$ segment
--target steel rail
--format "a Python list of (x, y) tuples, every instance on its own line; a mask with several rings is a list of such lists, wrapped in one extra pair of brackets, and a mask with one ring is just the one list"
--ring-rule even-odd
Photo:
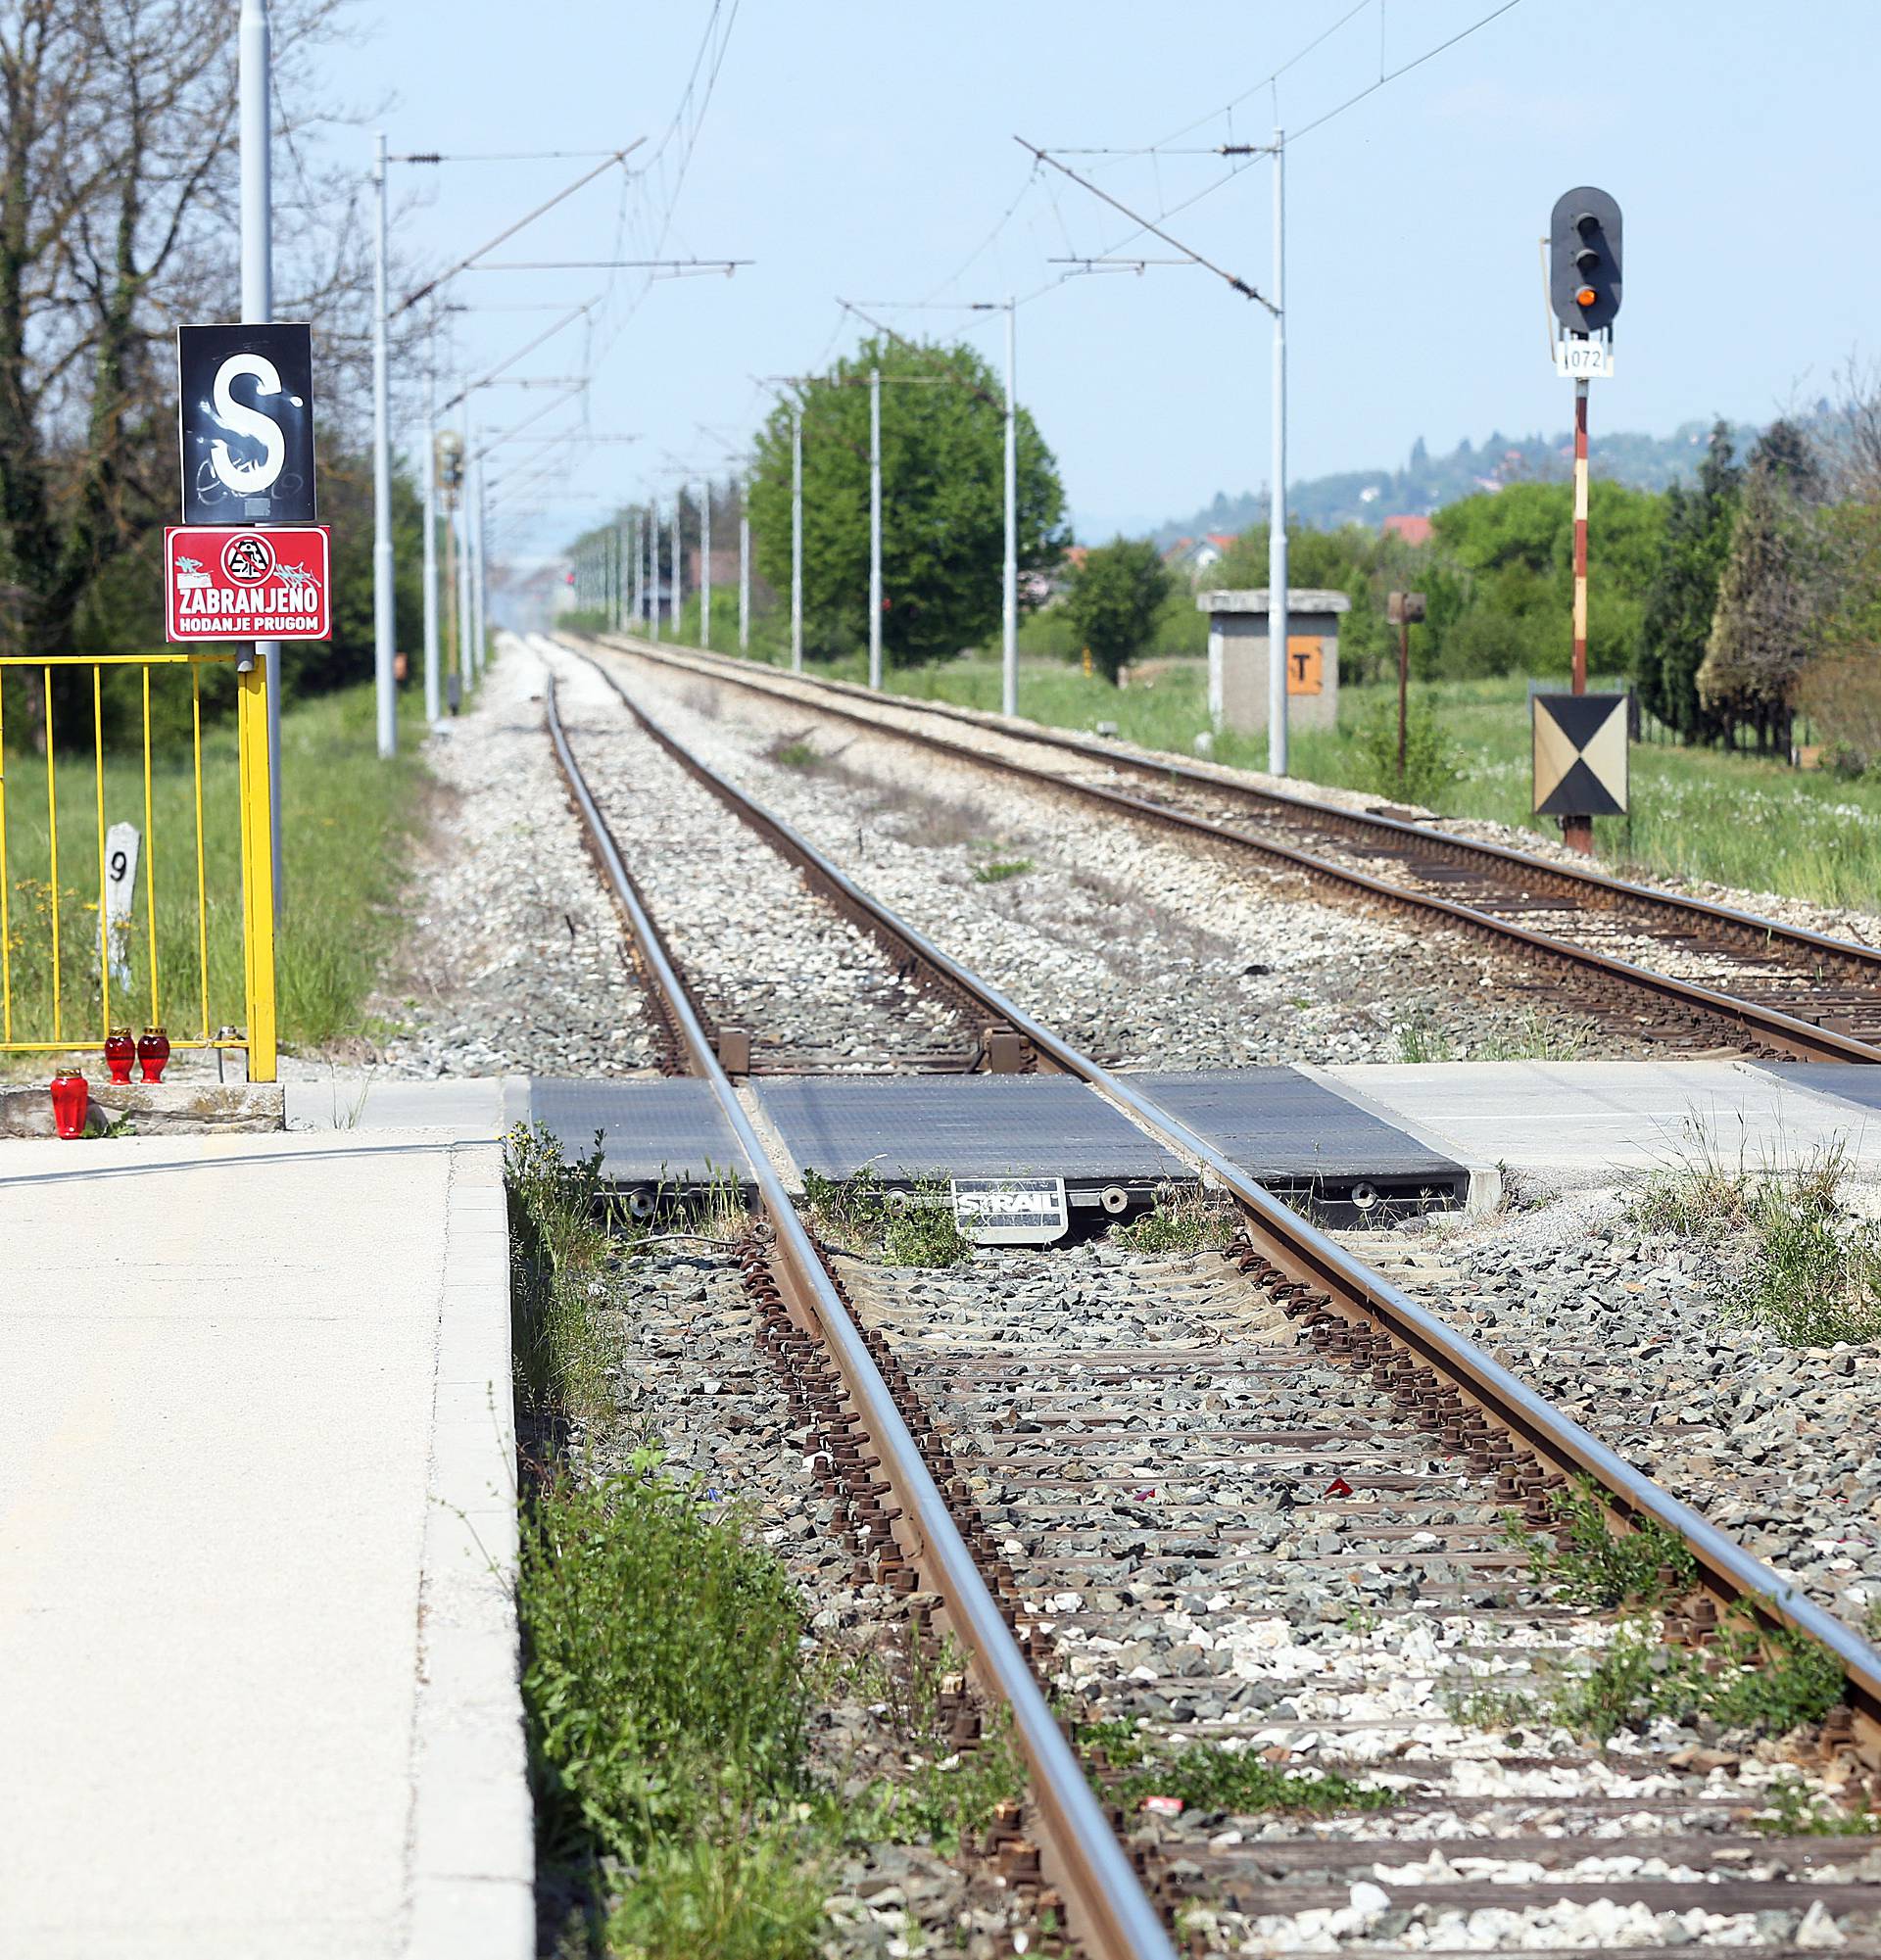
[[(1474, 933), (1567, 967), (1596, 974), (1605, 980), (1735, 1025), (1760, 1043), (1801, 1059), (1881, 1065), (1881, 1047), (1699, 982), (1680, 979), (1515, 923), (1435, 893), (1416, 891), (1218, 821), (1107, 787), (1077, 781), (1044, 767), (979, 750), (933, 734), (897, 726), (831, 702), (806, 702), (786, 688), (734, 671), (741, 664), (714, 656), (711, 668), (634, 643), (630, 654), (684, 672), (700, 674), (941, 752), (1261, 855), (1321, 882), (1335, 884), (1402, 911), (1437, 915)], [(1747, 915), (1733, 915), (1745, 928), (1780, 934), (1787, 930)], [(1554, 867), (1511, 853), (1519, 863), (1552, 873)], [(1019, 741), (1034, 738), (995, 728)], [(1219, 790), (1230, 786), (1202, 778)], [(1823, 944), (1840, 949), (1844, 943), (1826, 939)], [(902, 706), (870, 696), (878, 705)], [(818, 689), (837, 684), (811, 682)]]
[[(1669, 893), (1599, 871), (1541, 858), (1508, 845), (1467, 837), (1379, 812), (1348, 810), (1296, 792), (1247, 784), (1220, 767), (1201, 767), (1182, 757), (1090, 738), (949, 702), (877, 693), (852, 682), (808, 674), (788, 676), (794, 682), (867, 703), (884, 704), (1071, 753), (1107, 765), (1296, 813), (1302, 821), (1330, 826), (1360, 836), (1378, 833), (1427, 857), (1446, 857), (1457, 863), (1485, 859), (1524, 876), (1666, 914), (1704, 919), (1748, 941), (1757, 939), (1867, 970), (1881, 986), (1881, 949), (1691, 895)], [(665, 649), (664, 654), (683, 652), (732, 672), (753, 663), (705, 649)]]
[(1124, 1077), (1077, 1050), (988, 981), (973, 974), (861, 888), (782, 818), (728, 782), (727, 799), (762, 812), (765, 825), (793, 837), (796, 849), (819, 860), (825, 877), (891, 920), (938, 967), (952, 974), (1026, 1033), (1037, 1051), (1090, 1085), (1157, 1141), (1209, 1175), (1233, 1198), (1261, 1242), (1334, 1296), (1359, 1311), (1463, 1388), (1487, 1416), (1518, 1436), (1560, 1470), (1591, 1476), (1627, 1517), (1649, 1517), (1673, 1533), (1688, 1549), (1712, 1589), (1727, 1599), (1742, 1599), (1827, 1648), (1842, 1666), (1856, 1709), (1873, 1725), (1881, 1725), (1881, 1652), (1848, 1625), (1802, 1596), (1796, 1584), (1751, 1554), (1511, 1373), (1476, 1344), (1364, 1265), (1284, 1204), (1235, 1162)]
[[(734, 791), (619, 685), (618, 681), (586, 649), (555, 639), (561, 649), (582, 660), (614, 693), (642, 730), (687, 774), (757, 831), (776, 851), (803, 871), (813, 884), (821, 884), (846, 916), (896, 960), (917, 969), (922, 985), (963, 1014), (970, 1008), (1000, 1022), (1001, 1014), (969, 975), (964, 987), (957, 972), (941, 972), (927, 959), (924, 947), (901, 932), (893, 920), (846, 882), (828, 879), (825, 859), (801, 848), (796, 833), (770, 819), (769, 814), (743, 802)], [(1021, 1031), (1006, 1025), (980, 1030), (977, 1047), (967, 1052), (969, 1061), (988, 1061), (989, 1037), (1004, 1032), (1023, 1042)]]
[(1078, 1929), (1101, 1960), (1177, 1960), (1173, 1944), (1005, 1621), (855, 1324), (828, 1276), (811, 1239), (695, 1014), (652, 922), (641, 904), (615, 841), (574, 758), (558, 714), (554, 674), (545, 685), (545, 717), (555, 752), (622, 912), (677, 1021), (694, 1073), (707, 1083), (742, 1155), (775, 1238), (774, 1262), (792, 1304), (824, 1334), (916, 1539), (913, 1549), (937, 1583), (952, 1625), (975, 1656), (983, 1679), (1011, 1709), (1015, 1739), (1031, 1770), (1033, 1795), (1050, 1831)]

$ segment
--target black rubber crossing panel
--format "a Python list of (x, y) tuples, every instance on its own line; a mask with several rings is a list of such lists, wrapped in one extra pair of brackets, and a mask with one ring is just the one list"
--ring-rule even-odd
[(695, 1186), (731, 1178), (748, 1181), (737, 1145), (706, 1081), (689, 1078), (605, 1080), (531, 1077), (529, 1084), (529, 1120), (547, 1126), (569, 1157), (585, 1157), (593, 1150), (598, 1130), (602, 1136), (603, 1179), (614, 1184)]
[(1834, 1097), (1865, 1111), (1881, 1110), (1881, 1066), (1860, 1063), (1765, 1061), (1754, 1066), (1790, 1085)]
[(890, 1183), (947, 1176), (1053, 1175), (1084, 1184), (1186, 1175), (1185, 1168), (1082, 1082), (1063, 1075), (765, 1077), (752, 1081), (761, 1104), (799, 1166), (842, 1180), (871, 1167)]
[(1287, 1066), (1184, 1072), (1130, 1072), (1124, 1078), (1261, 1180), (1326, 1174), (1449, 1179), (1462, 1175), (1462, 1167), (1362, 1106)]
[(1468, 1170), (1339, 1092), (1287, 1066), (1184, 1072), (1130, 1072), (1125, 1079), (1277, 1194), (1304, 1205), (1331, 1225), (1374, 1223), (1423, 1211), (1463, 1206), (1469, 1198)]

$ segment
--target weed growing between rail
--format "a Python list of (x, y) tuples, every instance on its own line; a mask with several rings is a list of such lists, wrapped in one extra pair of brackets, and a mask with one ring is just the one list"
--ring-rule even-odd
[(804, 1174), (805, 1204), (814, 1229), (824, 1238), (844, 1250), (879, 1260), (883, 1265), (915, 1267), (947, 1267), (971, 1259), (975, 1247), (960, 1230), (945, 1179), (920, 1179), (906, 1192), (890, 1190), (874, 1167), (867, 1167), (846, 1180), (834, 1180), (806, 1168)]
[(1081, 1725), (1076, 1742), (1094, 1767), (1112, 1776), (1105, 1786), (1110, 1797), (1132, 1811), (1153, 1796), (1176, 1797), (1186, 1810), (1243, 1815), (1266, 1813), (1324, 1816), (1384, 1809), (1399, 1800), (1393, 1791), (1363, 1786), (1336, 1773), (1297, 1775), (1267, 1761), (1257, 1751), (1196, 1742), (1160, 1757), (1140, 1725), (1125, 1718)]
[(1881, 1340), (1881, 1223), (1854, 1212), (1844, 1197), (1852, 1167), (1847, 1147), (1839, 1141), (1819, 1149), (1794, 1169), (1727, 1163), (1708, 1139), (1700, 1137), (1683, 1160), (1649, 1176), (1629, 1207), (1628, 1218), (1640, 1230), (1695, 1241), (1714, 1254), (1721, 1308), (1726, 1317), (1766, 1327), (1789, 1345), (1809, 1348)]
[(1597, 1488), (1590, 1479), (1580, 1478), (1553, 1501), (1558, 1538), (1529, 1531), (1513, 1514), (1505, 1519), (1507, 1533), (1516, 1550), (1528, 1558), (1530, 1577), (1564, 1602), (1610, 1609), (1627, 1606), (1654, 1608), (1689, 1591), (1698, 1570), (1692, 1555), (1675, 1534), (1651, 1519), (1642, 1520), (1635, 1529), (1616, 1533), (1611, 1527)]
[(1110, 1238), (1142, 1254), (1180, 1255), (1226, 1250), (1234, 1236), (1233, 1215), (1198, 1184), (1159, 1186), (1152, 1211), (1135, 1220), (1111, 1226)]
[(974, 882), (989, 884), (1002, 883), (1024, 876), (1036, 867), (1032, 858), (991, 859), (975, 867), (972, 874)]
[(821, 1661), (820, 1697), (830, 1702), (860, 1701), (896, 1737), (901, 1751), (892, 1776), (871, 1773), (857, 1760), (832, 1764), (834, 1785), (845, 1793), (826, 1793), (830, 1823), (857, 1842), (925, 1843), (952, 1858), (985, 1832), (999, 1807), (1023, 1800), (1027, 1775), (1011, 1736), (1010, 1717), (1002, 1707), (989, 1710), (985, 1730), (971, 1748), (963, 1749), (954, 1739), (952, 1709), (965, 1687), (965, 1659), (949, 1637), (931, 1649), (906, 1639), (888, 1649), (830, 1650)]
[[(749, 1227), (735, 1188), (708, 1194), (695, 1218), (637, 1224), (609, 1205), (601, 1186), (601, 1147), (570, 1161), (545, 1128), (517, 1128), (506, 1139), (519, 1413), (524, 1419), (519, 1604), (524, 1643), (523, 1691), (538, 1825), (538, 1891), (548, 1945), (561, 1960), (816, 1960), (831, 1930), (825, 1905), (845, 1858), (873, 1844), (923, 1844), (951, 1857), (1024, 1792), (1025, 1777), (1005, 1725), (995, 1714), (966, 1747), (954, 1736), (966, 1699), (958, 1656), (898, 1628), (863, 1649), (816, 1645), (792, 1577), (742, 1509), (665, 1474), (656, 1428), (629, 1452), (609, 1386), (617, 1315), (632, 1320), (634, 1261), (671, 1242), (726, 1246), (732, 1226)], [(834, 1702), (850, 1702), (845, 1752), (818, 1740)], [(626, 1473), (598, 1478), (583, 1466), (603, 1458), (627, 1463)]]
[(1611, 1531), (1595, 1485), (1580, 1478), (1554, 1502), (1559, 1533), (1553, 1538), (1527, 1530), (1514, 1517), (1505, 1520), (1510, 1541), (1528, 1558), (1530, 1578), (1560, 1602), (1622, 1611), (1623, 1616), (1587, 1673), (1560, 1679), (1547, 1697), (1502, 1696), (1492, 1690), (1461, 1694), (1450, 1700), (1456, 1718), (1503, 1726), (1540, 1718), (1603, 1742), (1622, 1730), (1642, 1730), (1657, 1719), (1755, 1736), (1777, 1736), (1822, 1720), (1844, 1696), (1844, 1673), (1833, 1655), (1807, 1636), (1787, 1628), (1762, 1626), (1744, 1604), (1727, 1606), (1713, 1635), (1695, 1649), (1673, 1648), (1662, 1636), (1661, 1614), (1696, 1584), (1697, 1564), (1675, 1535), (1649, 1519), (1622, 1534)]

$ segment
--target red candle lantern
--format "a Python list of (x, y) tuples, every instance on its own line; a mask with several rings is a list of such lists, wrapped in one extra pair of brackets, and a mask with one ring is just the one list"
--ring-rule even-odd
[(57, 1133), (62, 1138), (72, 1139), (84, 1136), (88, 1113), (88, 1082), (81, 1074), (64, 1074), (51, 1078), (50, 1091)]
[(137, 1046), (128, 1028), (111, 1029), (105, 1044), (104, 1052), (112, 1082), (128, 1084), (131, 1080), (132, 1064), (137, 1058)]
[(170, 1052), (170, 1046), (165, 1029), (160, 1027), (148, 1027), (136, 1046), (136, 1056), (141, 1066), (143, 1081), (160, 1082)]

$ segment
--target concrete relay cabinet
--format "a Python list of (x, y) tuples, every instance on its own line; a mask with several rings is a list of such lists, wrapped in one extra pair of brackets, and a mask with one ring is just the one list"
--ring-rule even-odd
[[(1197, 596), (1197, 606), (1209, 616), (1208, 688), (1210, 713), (1215, 726), (1257, 734), (1267, 728), (1269, 677), (1269, 593), (1267, 589), (1207, 591)], [(1334, 590), (1287, 589), (1287, 664), (1288, 727), (1331, 730), (1336, 725), (1338, 687), (1338, 621), (1350, 607), (1348, 596)]]

